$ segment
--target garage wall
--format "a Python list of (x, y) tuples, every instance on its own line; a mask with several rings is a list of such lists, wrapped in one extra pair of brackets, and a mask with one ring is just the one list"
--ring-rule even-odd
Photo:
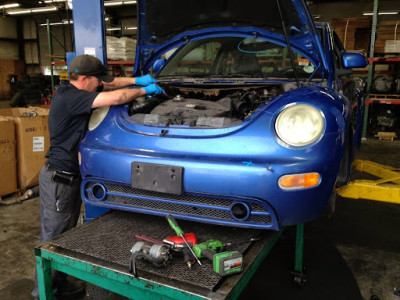
[(0, 20), (0, 59), (19, 59), (18, 35), (17, 32), (17, 23), (16, 19), (12, 18), (5, 17), (1, 17)]
[[(346, 1), (340, 2), (330, 3), (310, 4), (310, 9), (313, 15), (318, 15), (321, 17), (318, 21), (330, 22), (334, 19), (339, 18), (354, 18), (363, 17), (362, 12), (373, 12), (373, 0), (367, 0), (369, 1), (350, 2)], [(393, 10), (398, 11), (400, 7), (398, 0), (389, 0), (385, 1), (379, 0), (379, 10), (384, 11)], [(400, 15), (389, 15), (387, 16), (380, 16), (380, 19), (384, 20), (388, 20), (399, 19)]]
[[(57, 57), (65, 57), (65, 52), (73, 52), (71, 34), (73, 39), (73, 30), (71, 24), (71, 33), (69, 29), (69, 25), (56, 25), (54, 26), (50, 26), (51, 33), (52, 47), (54, 59), (55, 63), (56, 62), (61, 60)], [(47, 30), (47, 26), (38, 26), (38, 30), (40, 49), (40, 59), (42, 65), (50, 65), (51, 58), (49, 52), (49, 44)]]

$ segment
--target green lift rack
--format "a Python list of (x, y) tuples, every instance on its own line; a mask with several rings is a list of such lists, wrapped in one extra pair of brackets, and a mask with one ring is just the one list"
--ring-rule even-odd
[[(202, 266), (196, 265), (190, 270), (180, 257), (174, 258), (170, 264), (163, 268), (157, 268), (148, 263), (141, 261), (137, 263), (138, 276), (134, 277), (129, 271), (129, 265), (130, 249), (136, 240), (135, 235), (147, 235), (159, 239), (174, 235), (165, 218), (125, 212), (114, 211), (91, 221), (79, 226), (55, 238), (41, 244), (35, 248), (36, 265), (38, 278), (40, 300), (53, 300), (52, 270), (58, 270), (94, 285), (131, 299), (168, 299), (172, 300), (189, 299), (237, 299), (251, 279), (260, 265), (283, 233), (284, 229), (277, 231), (255, 230), (197, 223), (179, 220), (180, 227), (186, 232), (191, 232), (195, 233), (199, 242), (212, 238), (221, 240), (225, 243), (230, 242), (235, 249), (243, 253), (243, 272), (231, 276), (221, 277), (213, 272), (212, 263), (207, 261), (203, 262)], [(295, 264), (293, 273), (295, 284), (302, 285), (305, 281), (303, 270), (303, 246), (304, 224), (298, 224), (296, 234)], [(249, 242), (255, 238), (256, 242)]]

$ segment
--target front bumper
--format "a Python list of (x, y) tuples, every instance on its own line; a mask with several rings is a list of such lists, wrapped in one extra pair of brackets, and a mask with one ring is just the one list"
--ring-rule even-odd
[(86, 204), (113, 209), (130, 211), (148, 214), (163, 216), (173, 213), (176, 217), (192, 221), (231, 226), (278, 230), (279, 228), (276, 216), (273, 209), (265, 202), (254, 198), (234, 197), (227, 197), (222, 195), (192, 194), (185, 193), (182, 195), (176, 195), (158, 192), (147, 191), (133, 188), (126, 184), (104, 180), (97, 178), (89, 177), (82, 181), (82, 192), (83, 198)]

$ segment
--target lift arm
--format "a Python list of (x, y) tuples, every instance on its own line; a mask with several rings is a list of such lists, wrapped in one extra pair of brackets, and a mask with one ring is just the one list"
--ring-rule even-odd
[(389, 166), (381, 165), (370, 161), (366, 161), (355, 159), (352, 166), (359, 171), (371, 174), (382, 179), (376, 180), (356, 180), (343, 187), (336, 189), (336, 192), (341, 196), (347, 198), (362, 199), (378, 201), (397, 204), (400, 204), (400, 173), (398, 169)]

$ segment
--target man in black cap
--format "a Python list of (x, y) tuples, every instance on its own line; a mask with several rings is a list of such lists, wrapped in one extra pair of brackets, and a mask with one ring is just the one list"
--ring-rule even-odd
[[(151, 94), (161, 94), (164, 90), (155, 84), (156, 80), (149, 75), (138, 77), (118, 77), (114, 78), (108, 74), (106, 67), (96, 57), (88, 55), (80, 55), (73, 59), (69, 68), (69, 82), (60, 86), (52, 98), (49, 115), (50, 148), (46, 155), (48, 160), (41, 170), (39, 179), (40, 197), (40, 241), (44, 242), (76, 226), (79, 216), (81, 207), (79, 166), (78, 161), (78, 145), (85, 135), (92, 110), (97, 107), (122, 104), (129, 102), (140, 96)], [(66, 280), (66, 275), (60, 272), (53, 271), (53, 283), (55, 295), (84, 292), (84, 284), (72, 284)], [(39, 297), (36, 279), (33, 297)], [(132, 85), (141, 86), (141, 88), (124, 88)]]

